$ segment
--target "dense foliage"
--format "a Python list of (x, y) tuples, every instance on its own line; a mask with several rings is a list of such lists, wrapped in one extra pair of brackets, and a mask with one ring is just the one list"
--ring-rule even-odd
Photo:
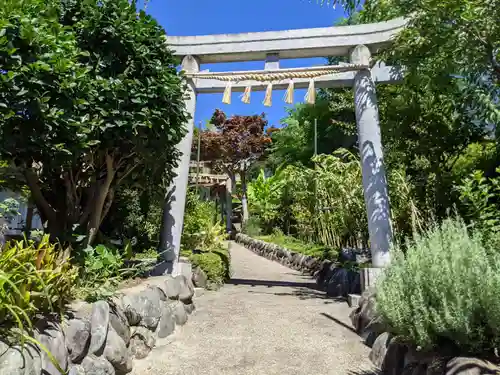
[(463, 222), (447, 218), (441, 226), (436, 226), (416, 237), (408, 245), (404, 254), (398, 246), (393, 250), (394, 259), (377, 288), (376, 307), (378, 312), (393, 333), (401, 336), (425, 350), (446, 346), (456, 350), (458, 355), (475, 354), (492, 355), (500, 343), (500, 332), (498, 328), (498, 319), (500, 315), (500, 306), (498, 295), (500, 284), (500, 259), (497, 252), (489, 253), (482, 244), (480, 236), (476, 235), (471, 236)]
[(32, 321), (37, 314), (52, 313), (62, 313), (66, 303), (74, 297), (75, 293), (74, 284), (78, 275), (77, 269), (70, 263), (69, 250), (65, 251), (58, 245), (49, 243), (48, 236), (44, 236), (38, 244), (31, 241), (11, 241), (4, 245), (0, 253), (0, 325), (4, 330), (16, 325), (21, 331), (31, 329)]
[[(338, 149), (331, 155), (320, 155), (312, 159), (314, 166), (310, 168), (299, 165), (291, 165), (277, 170), (274, 175), (266, 177), (264, 171), (254, 180), (249, 185), (250, 209), (259, 220), (258, 224), (263, 233), (270, 233), (274, 228), (278, 228), (288, 234), (292, 234), (302, 240), (337, 248), (344, 246), (368, 248), (368, 233), (366, 213), (361, 180), (361, 173), (359, 157), (344, 149)], [(421, 215), (411, 195), (412, 188), (401, 170), (392, 170), (389, 174), (392, 216), (398, 238), (410, 234), (421, 226)], [(255, 235), (259, 232), (253, 229)]]
[(135, 183), (161, 183), (166, 171), (172, 170), (177, 156), (174, 146), (179, 142), (184, 132), (182, 125), (185, 121), (182, 82), (176, 68), (176, 61), (165, 43), (165, 33), (155, 20), (126, 0), (75, 1), (5, 0), (0, 13), (0, 67), (4, 73), (0, 77), (0, 154), (18, 174), (19, 178), (29, 187), (33, 199), (51, 235), (66, 239), (73, 230), (88, 235), (87, 242), (92, 242), (113, 201), (114, 195), (121, 187)]

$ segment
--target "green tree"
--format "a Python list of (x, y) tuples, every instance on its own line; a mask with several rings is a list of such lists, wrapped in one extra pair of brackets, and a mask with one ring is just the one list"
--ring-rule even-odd
[[(243, 222), (247, 220), (249, 216), (247, 202), (247, 180), (249, 169), (255, 162), (261, 158), (271, 141), (265, 130), (267, 125), (264, 114), (260, 115), (246, 116), (240, 116), (236, 115), (228, 118), (225, 113), (217, 109), (212, 116), (210, 123), (216, 127), (215, 131), (208, 130), (201, 132), (201, 152), (203, 160), (211, 161), (218, 165), (231, 179), (233, 189), (236, 184), (236, 175), (240, 176), (242, 192), (242, 200)], [(227, 209), (230, 210), (229, 204)]]
[(0, 75), (0, 120), (1, 156), (19, 170), (30, 190), (34, 201), (51, 234), (62, 238), (78, 225), (80, 232), (88, 235), (88, 242), (92, 242), (113, 201), (115, 191), (128, 184), (144, 182), (144, 175), (151, 176), (147, 183), (161, 183), (166, 171), (172, 170), (177, 158), (175, 147), (185, 132), (181, 125), (185, 122), (182, 81), (176, 69), (177, 62), (165, 43), (165, 33), (155, 20), (125, 0), (47, 2), (39, 0), (5, 0), (0, 15), (0, 67), (4, 73)]
[(356, 142), (356, 128), (353, 107), (352, 91), (348, 93), (343, 89), (335, 91), (331, 91), (328, 96), (324, 93), (320, 93), (320, 98), (315, 105), (299, 104), (290, 110), (287, 117), (282, 120), (284, 127), (272, 133), (273, 142), (271, 147), (267, 164), (273, 170), (284, 163), (291, 164), (298, 163), (309, 166), (313, 165), (311, 159), (314, 154), (314, 147), (315, 137), (314, 122), (317, 121), (317, 138), (318, 154), (330, 154), (338, 148), (345, 148), (352, 149)]

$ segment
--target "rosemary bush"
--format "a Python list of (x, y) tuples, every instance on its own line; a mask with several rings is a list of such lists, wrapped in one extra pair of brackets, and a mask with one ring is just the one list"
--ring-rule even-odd
[(395, 247), (393, 263), (386, 271), (377, 288), (377, 311), (393, 332), (404, 337), (425, 350), (443, 346), (450, 346), (460, 353), (470, 354), (491, 352), (500, 345), (500, 256), (486, 250), (479, 234), (470, 235), (464, 223), (457, 219), (447, 219), (440, 225), (435, 225), (421, 235), (416, 235), (413, 241), (408, 244), (405, 256), (399, 247)]

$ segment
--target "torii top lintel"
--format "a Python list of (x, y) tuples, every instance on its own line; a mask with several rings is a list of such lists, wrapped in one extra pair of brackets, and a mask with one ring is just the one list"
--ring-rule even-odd
[(233, 34), (226, 34), (195, 36), (167, 36), (167, 42), (177, 56), (183, 57), (189, 55), (197, 56), (201, 63), (209, 63), (265, 60), (267, 55), (277, 53), (281, 59), (348, 55), (350, 50), (357, 45), (363, 44), (370, 48), (372, 53), (391, 42), (392, 38), (405, 26), (406, 20), (402, 18), (398, 18), (384, 22), (359, 25), (288, 30), (284, 31), (273, 31)]

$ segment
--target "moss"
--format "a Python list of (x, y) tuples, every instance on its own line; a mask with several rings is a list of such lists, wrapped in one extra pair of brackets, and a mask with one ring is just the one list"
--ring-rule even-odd
[(199, 267), (206, 273), (209, 283), (209, 287), (217, 287), (221, 285), (230, 278), (231, 274), (230, 267), (230, 258), (229, 251), (224, 248), (219, 248), (219, 249), (211, 251), (197, 253), (193, 254), (189, 252), (183, 252), (183, 254), (189, 258), (194, 268), (195, 267)]
[(321, 259), (327, 259), (332, 260), (338, 258), (338, 251), (331, 248), (325, 246), (312, 243), (307, 243), (290, 236), (283, 235), (279, 234), (280, 235), (269, 235), (256, 237), (256, 238), (266, 242), (273, 243), (288, 249), (292, 251), (310, 256)]

